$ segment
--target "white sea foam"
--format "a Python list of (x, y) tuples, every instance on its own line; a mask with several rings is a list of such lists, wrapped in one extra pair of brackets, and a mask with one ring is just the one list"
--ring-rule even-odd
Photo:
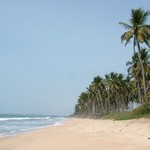
[(18, 134), (25, 132), (26, 132), (38, 129), (50, 126), (55, 126), (60, 125), (68, 118), (62, 117), (55, 117), (43, 116), (45, 117), (37, 116), (28, 116), (22, 117), (18, 116), (12, 117), (12, 116), (10, 117), (0, 116), (0, 135), (1, 139), (3, 137), (10, 136)]
[(23, 120), (32, 119), (28, 117), (23, 117), (25, 118), (0, 118), (0, 121), (4, 121), (13, 120)]
[(0, 121), (4, 121), (15, 120), (28, 120), (33, 119), (38, 120), (42, 119), (40, 120), (45, 119), (50, 119), (50, 117), (20, 117), (22, 118), (17, 117), (15, 118), (0, 118)]

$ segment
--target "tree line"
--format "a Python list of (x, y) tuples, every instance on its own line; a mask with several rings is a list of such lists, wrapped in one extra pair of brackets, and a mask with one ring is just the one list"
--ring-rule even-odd
[(123, 22), (119, 22), (120, 25), (124, 27), (127, 31), (121, 36), (121, 41), (127, 45), (132, 39), (133, 49), (133, 54), (132, 59), (126, 63), (128, 73), (126, 76), (121, 73), (112, 72), (106, 75), (102, 78), (101, 76), (96, 76), (91, 83), (87, 88), (85, 92), (82, 92), (79, 96), (77, 103), (75, 106), (75, 115), (81, 116), (83, 117), (99, 115), (104, 115), (110, 112), (129, 111), (129, 104), (137, 103), (139, 105), (150, 103), (150, 57), (149, 53), (150, 43), (150, 25), (146, 24), (146, 22), (150, 13), (149, 11), (145, 11), (141, 8), (136, 9), (131, 9), (131, 16), (129, 20), (129, 24)]

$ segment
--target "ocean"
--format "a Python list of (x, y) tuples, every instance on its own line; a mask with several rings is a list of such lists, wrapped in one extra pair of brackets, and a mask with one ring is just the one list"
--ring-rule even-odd
[(63, 122), (67, 120), (67, 117), (50, 116), (36, 115), (8, 115), (0, 114), (0, 138), (4, 138), (3, 137), (15, 135), (30, 131), (50, 126), (54, 126), (62, 124)]

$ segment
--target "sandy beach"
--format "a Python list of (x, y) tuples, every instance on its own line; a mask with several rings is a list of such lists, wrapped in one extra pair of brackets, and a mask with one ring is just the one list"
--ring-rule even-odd
[(146, 119), (142, 119), (125, 121), (100, 120), (89, 119), (70, 119), (62, 125), (49, 127), (23, 134), (11, 137), (0, 139), (0, 150), (150, 150), (150, 139), (148, 139), (150, 136), (150, 120)]

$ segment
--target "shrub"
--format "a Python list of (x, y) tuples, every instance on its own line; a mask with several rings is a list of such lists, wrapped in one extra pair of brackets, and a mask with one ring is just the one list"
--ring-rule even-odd
[(144, 104), (140, 106), (135, 109), (134, 108), (133, 114), (139, 115), (150, 114), (150, 104)]

